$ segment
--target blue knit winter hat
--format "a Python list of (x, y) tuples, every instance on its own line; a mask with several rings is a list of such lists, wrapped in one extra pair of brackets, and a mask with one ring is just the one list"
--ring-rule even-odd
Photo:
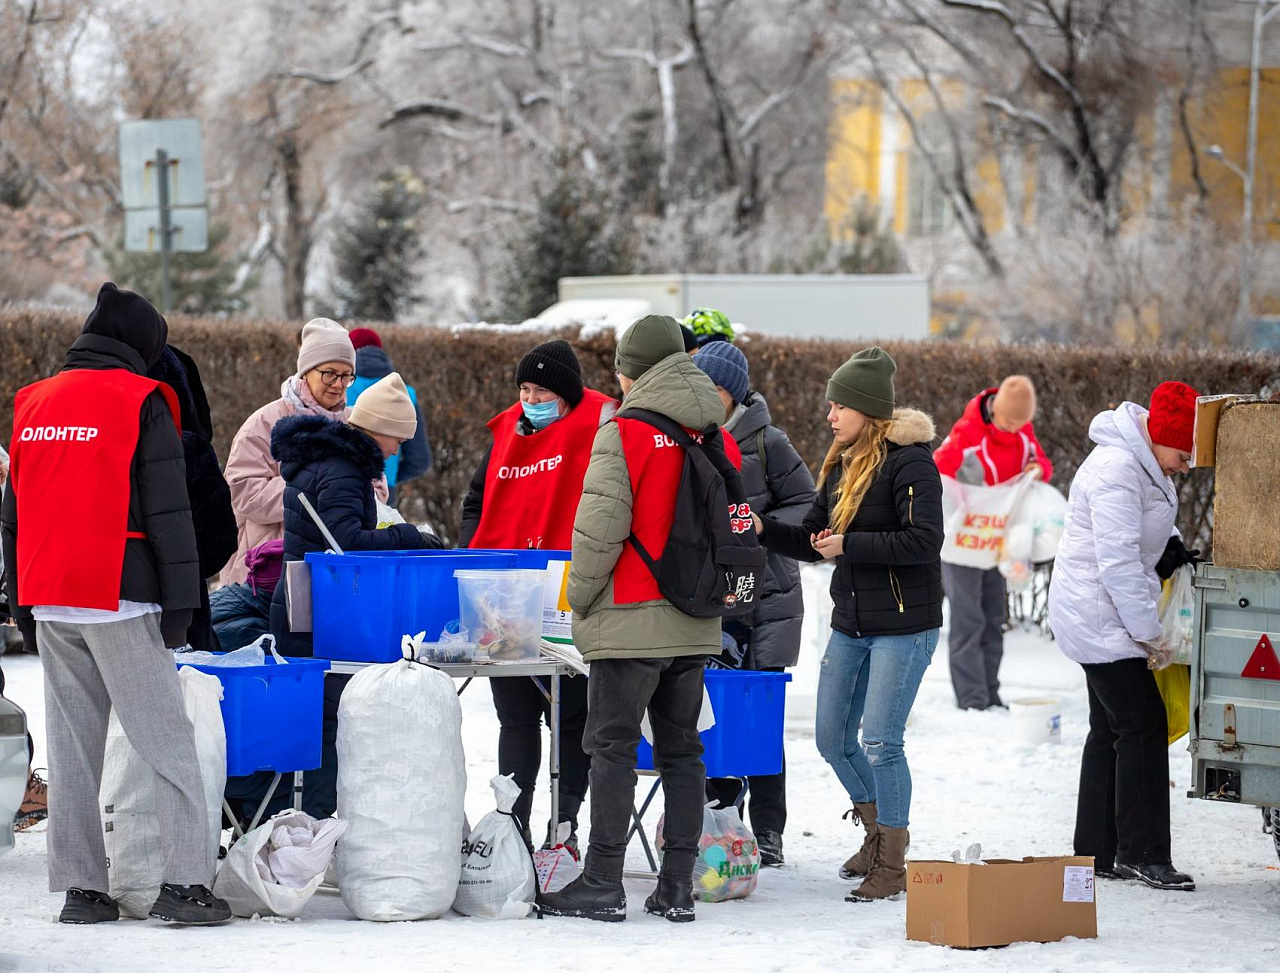
[(726, 341), (716, 341), (703, 346), (693, 358), (694, 363), (718, 386), (725, 389), (731, 396), (735, 404), (740, 404), (747, 396), (750, 388), (749, 369), (747, 358), (738, 347)]

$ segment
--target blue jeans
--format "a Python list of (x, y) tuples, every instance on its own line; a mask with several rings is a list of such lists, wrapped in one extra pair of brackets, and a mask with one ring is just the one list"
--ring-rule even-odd
[[(911, 779), (903, 748), (905, 725), (921, 681), (936, 648), (940, 631), (936, 629), (913, 635), (854, 638), (833, 630), (821, 667), (817, 693), (816, 738), (819, 751), (830, 764), (854, 803), (876, 802), (878, 824), (892, 828), (907, 828), (911, 795)], [(862, 727), (862, 742), (858, 741), (860, 723)]]

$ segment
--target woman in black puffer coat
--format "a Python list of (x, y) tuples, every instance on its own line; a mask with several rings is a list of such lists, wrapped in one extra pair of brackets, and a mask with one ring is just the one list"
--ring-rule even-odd
[[(379, 529), (373, 483), (383, 472), (384, 459), (415, 433), (416, 414), (400, 376), (393, 372), (363, 392), (346, 424), (316, 415), (300, 414), (280, 419), (272, 430), (271, 450), (286, 482), (284, 498), (285, 563), (304, 559), (306, 553), (328, 550), (329, 544), (298, 499), (305, 495), (343, 551), (441, 548), (439, 539), (405, 523)], [(329, 675), (325, 678), (322, 766), (304, 776), (303, 810), (317, 818), (328, 817), (336, 808), (337, 755), (336, 750), (337, 716), (340, 697), (350, 677)], [(276, 585), (270, 611), (271, 628), (283, 656), (312, 656), (312, 635), (288, 631), (286, 574)], [(239, 818), (249, 816), (269, 785), (270, 773), (228, 779), (227, 798)], [(282, 783), (267, 814), (285, 808), (291, 787)]]
[(834, 443), (823, 464), (817, 499), (798, 528), (767, 517), (756, 521), (764, 546), (802, 560), (834, 560), (832, 634), (822, 664), (817, 697), (816, 742), (853, 801), (855, 818), (867, 824), (867, 842), (841, 869), (845, 878), (864, 873), (866, 880), (846, 897), (852, 902), (896, 897), (905, 891), (905, 855), (912, 784), (902, 745), (906, 721), (936, 646), (942, 621), (941, 550), (943, 539), (942, 487), (929, 445), (934, 437), (933, 421), (923, 413), (894, 407), (894, 360), (877, 347), (858, 353), (836, 371), (827, 387)]

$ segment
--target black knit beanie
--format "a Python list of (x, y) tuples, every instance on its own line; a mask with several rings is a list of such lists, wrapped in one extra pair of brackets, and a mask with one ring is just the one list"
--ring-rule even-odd
[(580, 364), (570, 344), (566, 340), (558, 339), (537, 346), (521, 359), (516, 369), (515, 380), (517, 385), (528, 382), (538, 385), (560, 396), (572, 409), (582, 401), (584, 389)]

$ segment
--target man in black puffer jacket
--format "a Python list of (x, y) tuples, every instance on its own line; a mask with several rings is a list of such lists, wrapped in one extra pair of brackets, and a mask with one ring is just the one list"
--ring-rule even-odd
[[(313, 415), (295, 415), (280, 420), (272, 430), (271, 449), (286, 482), (284, 498), (285, 564), (305, 559), (306, 553), (326, 551), (330, 545), (299, 500), (304, 494), (343, 551), (441, 548), (439, 539), (406, 523), (378, 529), (373, 481), (382, 474), (384, 459), (414, 435), (417, 419), (401, 377), (393, 372), (366, 390), (353, 409), (348, 424)], [(304, 775), (303, 810), (316, 817), (328, 817), (336, 808), (337, 755), (336, 750), (337, 716), (340, 697), (350, 677), (330, 675), (325, 678), (322, 768)], [(284, 656), (312, 656), (312, 634), (288, 631), (287, 573), (276, 586), (270, 610), (271, 629)], [(270, 782), (270, 773), (228, 779), (227, 794), (234, 811), (241, 817), (260, 800)], [(290, 788), (281, 786), (268, 813), (284, 808)]]
[[(229, 488), (223, 476), (211, 441), (212, 427), (208, 423), (207, 403), (201, 408), (204, 397), (202, 389), (197, 397), (193, 383), (198, 384), (199, 376), (193, 361), (167, 344), (159, 359), (148, 370), (148, 377), (164, 382), (174, 390), (179, 402), (186, 479), (202, 579), (217, 575), (236, 550), (238, 542), (237, 526)], [(193, 650), (217, 651), (221, 648), (212, 628), (207, 584), (200, 585), (200, 605), (194, 610), (186, 641)]]
[[(692, 360), (715, 384), (727, 411), (723, 427), (735, 438), (742, 456), (741, 478), (753, 511), (798, 526), (816, 498), (813, 478), (784, 431), (774, 426), (763, 395), (750, 389), (749, 363), (743, 352), (733, 344), (721, 341), (706, 344)], [(795, 560), (772, 550), (769, 554), (763, 589), (749, 623), (729, 621), (723, 627), (742, 652), (741, 669), (779, 672), (798, 663), (804, 607), (799, 568)], [(784, 767), (782, 774), (750, 777), (750, 819), (764, 867), (784, 865), (782, 839), (787, 817)], [(743, 784), (738, 778), (708, 778), (707, 796), (728, 807), (736, 800)]]

